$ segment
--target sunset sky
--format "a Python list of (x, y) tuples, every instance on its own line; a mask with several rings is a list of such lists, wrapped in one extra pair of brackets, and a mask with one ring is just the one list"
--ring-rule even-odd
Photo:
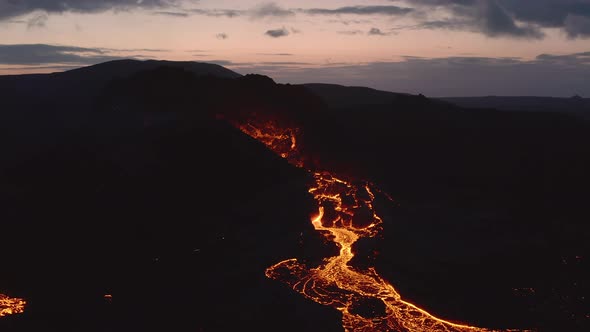
[(0, 0), (0, 75), (7, 74), (60, 71), (120, 58), (186, 60), (219, 63), (242, 74), (258, 73), (270, 76), (278, 82), (302, 83), (321, 82), (368, 86), (385, 90), (425, 94), (431, 96), (501, 95), (590, 96), (590, 0), (336, 0), (326, 1), (292, 0), (269, 2), (253, 0), (185, 0)]

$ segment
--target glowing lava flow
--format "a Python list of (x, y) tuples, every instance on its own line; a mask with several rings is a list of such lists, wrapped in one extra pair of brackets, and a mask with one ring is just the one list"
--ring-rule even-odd
[[(426, 332), (445, 331), (491, 331), (493, 330), (453, 323), (436, 317), (412, 304), (402, 300), (400, 294), (372, 268), (365, 271), (359, 271), (348, 265), (353, 257), (352, 246), (359, 238), (376, 236), (382, 228), (382, 220), (375, 211), (373, 204), (375, 197), (369, 183), (349, 182), (338, 178), (327, 172), (312, 172), (315, 182), (309, 189), (318, 204), (318, 215), (312, 219), (313, 226), (329, 240), (335, 242), (340, 249), (339, 255), (325, 259), (322, 265), (314, 268), (309, 268), (295, 259), (286, 260), (269, 267), (266, 271), (267, 277), (284, 282), (306, 297), (318, 303), (334, 307), (343, 314), (343, 326), (346, 331), (395, 331), (399, 332), (412, 331)], [(259, 124), (238, 125), (241, 130), (264, 143), (271, 149), (297, 166), (303, 167), (293, 130), (280, 128), (270, 121), (263, 127)]]
[(2, 317), (10, 315), (23, 313), (26, 303), (23, 299), (11, 298), (5, 295), (0, 294), (0, 317)]

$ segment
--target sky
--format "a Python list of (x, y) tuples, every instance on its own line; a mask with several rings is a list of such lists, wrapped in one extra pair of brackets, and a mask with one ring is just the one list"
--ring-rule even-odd
[(421, 93), (431, 97), (451, 96), (526, 95), (569, 97), (576, 94), (590, 98), (590, 0), (290, 0), (269, 2), (250, 0), (0, 0), (0, 75), (55, 72), (122, 58), (180, 60), (217, 63), (242, 74), (255, 73), (267, 75), (280, 83), (331, 83), (369, 87), (396, 92)]

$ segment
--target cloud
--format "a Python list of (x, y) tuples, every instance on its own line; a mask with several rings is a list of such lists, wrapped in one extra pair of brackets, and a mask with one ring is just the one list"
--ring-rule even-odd
[(366, 35), (364, 34), (371, 36), (387, 36), (392, 34), (394, 32), (384, 32), (381, 30), (377, 28), (374, 27), (365, 33), (364, 31), (356, 29), (357, 30), (350, 30), (338, 31), (339, 34), (348, 35)]
[(38, 28), (42, 28), (46, 26), (46, 23), (48, 19), (48, 15), (44, 13), (39, 13), (32, 17), (27, 21), (27, 28), (29, 29)]
[(167, 16), (176, 17), (188, 17), (189, 15), (188, 13), (184, 12), (179, 12), (161, 11), (157, 11), (152, 14), (157, 15)]
[(235, 62), (228, 60), (202, 60), (207, 63), (212, 63), (224, 66), (231, 68), (239, 68), (242, 72), (249, 73), (254, 73), (252, 72), (263, 70), (262, 68), (268, 69), (272, 68), (276, 69), (277, 68), (286, 69), (293, 68), (297, 69), (303, 66), (308, 66), (313, 64), (305, 62), (287, 61), (267, 61), (244, 63), (246, 62)]
[(160, 49), (142, 48), (124, 49), (104, 48), (100, 48), (96, 49), (104, 53), (126, 52), (146, 52), (151, 53), (164, 52), (168, 52), (171, 50), (165, 49)]
[(364, 19), (362, 20), (353, 20), (335, 19), (331, 19), (326, 21), (329, 23), (339, 23), (347, 26), (353, 24), (362, 24), (371, 23), (371, 20)]
[(415, 28), (434, 29), (467, 30), (467, 31), (478, 32), (490, 37), (512, 37), (517, 38), (540, 39), (544, 37), (544, 34), (537, 25), (527, 23), (521, 24), (517, 24), (511, 14), (495, 0), (416, 0), (416, 3), (427, 6), (434, 6), (447, 8), (453, 16), (442, 20), (421, 22)]
[(529, 1), (507, 0), (498, 0), (496, 1), (514, 15), (517, 20), (538, 24), (544, 27), (565, 27), (568, 16), (572, 16), (590, 17), (590, 2), (587, 0), (541, 0)]
[(537, 63), (554, 64), (564, 65), (571, 66), (586, 65), (590, 65), (590, 52), (583, 52), (579, 53), (565, 55), (560, 55), (542, 54), (537, 56), (536, 59)]
[(294, 54), (290, 53), (257, 53), (257, 55), (274, 56), (294, 56)]
[(283, 18), (295, 15), (295, 12), (291, 10), (282, 8), (275, 3), (265, 3), (257, 6), (251, 9), (249, 13), (252, 18), (259, 19), (272, 17), (275, 18)]
[(128, 10), (141, 8), (145, 8), (149, 9), (171, 7), (178, 5), (182, 1), (178, 0), (15, 0), (0, 0), (0, 20), (27, 14), (37, 11), (43, 11), (49, 13), (56, 13), (73, 12), (90, 13), (101, 12), (113, 9), (120, 10)]
[[(267, 2), (259, 5), (247, 10), (217, 9), (193, 9), (189, 11), (195, 14), (210, 16), (219, 16), (236, 17), (246, 15), (253, 19), (282, 18), (292, 17), (299, 13), (311, 15), (342, 15), (346, 14), (357, 15), (375, 15), (398, 16), (405, 15), (413, 11), (414, 9), (395, 6), (353, 6), (341, 7), (333, 9), (321, 8), (314, 8), (304, 9), (306, 8), (290, 9), (281, 7), (273, 2)], [(352, 23), (355, 21), (347, 21)], [(357, 23), (361, 23), (359, 20)]]
[(190, 9), (184, 10), (188, 17), (190, 14), (214, 17), (220, 17), (233, 18), (247, 16), (253, 19), (280, 18), (284, 18), (296, 15), (295, 11), (289, 9), (285, 9), (272, 2), (268, 3), (264, 3), (247, 10), (225, 9), (221, 8), (207, 9)]
[[(441, 20), (428, 22), (419, 22), (426, 28), (437, 28), (436, 24), (424, 24), (436, 22), (440, 23), (438, 27), (445, 29), (462, 29), (480, 32), (491, 37), (507, 36), (538, 39), (543, 37), (542, 28), (559, 28), (566, 32), (570, 38), (580, 37), (585, 38), (590, 37), (590, 28), (588, 28), (588, 19), (590, 19), (590, 0), (537, 0), (533, 1), (513, 0), (413, 0), (409, 1), (419, 9), (434, 10), (446, 12), (452, 16)], [(393, 2), (399, 1), (389, 0)]]
[(474, 31), (473, 22), (468, 20), (451, 18), (448, 18), (440, 20), (426, 21), (413, 25), (400, 26), (392, 29), (395, 30), (403, 30), (408, 29), (417, 30), (421, 29), (434, 30), (440, 29), (451, 30), (461, 30)]
[[(480, 0), (410, 0), (409, 2), (413, 4), (419, 5), (440, 6), (470, 6), (475, 4)], [(394, 2), (398, 2), (398, 0), (390, 0), (388, 1)]]
[(581, 16), (575, 15), (568, 15), (564, 23), (565, 25), (564, 29), (567, 34), (569, 38), (575, 38), (579, 37), (588, 38), (590, 37), (590, 17)]
[(41, 44), (24, 44), (0, 45), (0, 65), (37, 65), (58, 64), (71, 65), (69, 64), (88, 65), (122, 58), (114, 55), (112, 50), (96, 48), (89, 48), (70, 46), (65, 46)]
[(517, 25), (511, 16), (501, 7), (494, 1), (486, 1), (481, 4), (477, 11), (477, 18), (481, 23), (480, 27), (484, 34), (494, 37), (497, 36), (509, 36), (531, 38), (542, 38), (544, 35), (537, 27), (528, 25), (521, 26)]
[[(86, 11), (103, 10), (108, 7), (129, 9), (140, 6), (155, 8), (176, 6), (176, 11), (159, 11), (154, 14), (182, 17), (197, 15), (232, 18), (246, 16), (252, 19), (268, 19), (275, 18), (284, 19), (299, 14), (315, 16), (319, 15), (337, 17), (344, 15), (370, 16), (386, 16), (395, 17), (406, 16), (411, 18), (416, 22), (402, 28), (415, 29), (440, 29), (469, 31), (495, 38), (501, 37), (531, 39), (542, 39), (545, 35), (543, 28), (561, 28), (569, 38), (590, 38), (590, 0), (537, 0), (533, 1), (515, 0), (389, 0), (393, 5), (361, 5), (332, 8), (284, 8), (273, 2), (267, 2), (246, 10), (224, 9), (197, 9), (179, 10), (177, 5), (181, 0), (153, 0), (136, 3), (131, 0), (119, 1), (103, 1), (101, 5), (87, 6)], [(335, 19), (327, 21), (331, 23), (351, 24), (370, 23), (365, 21), (350, 19)], [(2, 3), (13, 3), (13, 0), (0, 0), (0, 13), (2, 9)], [(72, 9), (66, 6), (67, 10), (82, 11), (80, 4)], [(28, 0), (24, 3), (41, 3), (41, 0)], [(58, 11), (64, 11), (63, 7), (58, 7)], [(48, 1), (55, 4), (60, 1)], [(64, 1), (70, 3), (75, 1)]]
[[(395, 6), (353, 6), (341, 7), (333, 9), (323, 8), (300, 8), (294, 9), (284, 8), (273, 2), (267, 2), (256, 6), (247, 10), (221, 9), (190, 9), (186, 11), (192, 14), (209, 16), (214, 17), (221, 17), (223, 16), (231, 18), (242, 16), (248, 16), (252, 19), (261, 19), (280, 18), (282, 19), (295, 16), (298, 13), (312, 15), (342, 15), (346, 14), (355, 15), (375, 15), (398, 16), (405, 15), (413, 11), (414, 9)], [(345, 20), (340, 22), (344, 24), (359, 23), (366, 23), (366, 21), (354, 20)]]
[(361, 30), (346, 30), (342, 31), (338, 31), (339, 34), (348, 35), (356, 35), (365, 33)]
[(61, 72), (73, 69), (80, 68), (80, 65), (55, 65), (53, 66), (26, 66), (16, 67), (12, 66), (4, 68), (0, 65), (0, 73), (11, 75), (16, 73), (20, 74), (25, 73), (30, 73), (53, 72)]
[(187, 12), (198, 15), (202, 15), (212, 17), (223, 17), (232, 18), (236, 17), (241, 16), (245, 13), (244, 12), (240, 10), (226, 9), (192, 9)]
[(363, 15), (376, 15), (399, 16), (405, 15), (410, 13), (415, 9), (395, 6), (348, 6), (334, 9), (318, 8), (303, 9), (299, 9), (301, 12), (312, 15), (340, 15), (344, 14)]
[(218, 33), (216, 36), (217, 39), (225, 40), (226, 39), (229, 37), (226, 33)]
[(536, 59), (526, 60), (514, 58), (461, 57), (431, 58), (406, 57), (399, 61), (342, 64), (336, 65), (332, 64), (320, 66), (292, 66), (286, 69), (282, 66), (256, 65), (242, 68), (236, 67), (231, 69), (238, 71), (256, 72), (270, 76), (278, 82), (285, 83), (306, 83), (319, 82), (358, 86), (367, 86), (384, 90), (417, 94), (422, 93), (428, 96), (471, 96), (494, 95), (518, 96), (527, 95), (568, 97), (575, 94), (590, 96), (590, 87), (587, 83), (587, 77), (590, 77), (590, 51), (567, 55), (539, 55)]
[(206, 63), (210, 63), (215, 64), (222, 66), (227, 66), (234, 65), (235, 63), (231, 61), (227, 60), (205, 60)]
[(311, 65), (311, 63), (302, 62), (286, 61), (275, 61), (273, 62), (260, 62), (259, 64), (267, 65), (271, 65), (290, 66), (294, 66)]
[(272, 29), (265, 32), (265, 35), (269, 36), (273, 38), (278, 38), (282, 37), (287, 36), (290, 34), (288, 30), (284, 27), (282, 28), (276, 29)]
[(384, 36), (389, 35), (389, 33), (385, 33), (380, 30), (381, 29), (376, 28), (372, 28), (366, 33), (369, 35), (380, 36)]

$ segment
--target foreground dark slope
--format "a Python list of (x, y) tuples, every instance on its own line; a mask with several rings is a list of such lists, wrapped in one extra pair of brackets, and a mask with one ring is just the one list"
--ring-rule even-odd
[[(258, 118), (268, 117), (304, 129), (304, 150), (318, 167), (373, 180), (396, 199), (396, 205), (382, 202), (379, 209), (386, 223), (383, 238), (358, 243), (354, 266), (374, 266), (408, 299), (440, 317), (487, 327), (535, 327), (542, 331), (587, 331), (587, 246), (589, 213), (586, 208), (590, 161), (586, 152), (590, 137), (587, 124), (569, 116), (550, 113), (528, 113), (466, 110), (418, 96), (395, 94), (377, 103), (352, 102), (341, 107), (329, 107), (304, 86), (277, 85), (265, 76), (251, 76), (233, 79), (199, 77), (179, 68), (161, 68), (110, 81), (82, 102), (88, 107), (59, 98), (35, 99), (35, 104), (12, 98), (14, 109), (54, 120), (37, 122), (39, 117), (22, 117), (7, 124), (4, 133), (13, 135), (3, 142), (12, 153), (2, 165), (3, 199), (8, 234), (14, 234), (7, 247), (21, 249), (4, 259), (10, 274), (2, 274), (0, 286), (35, 300), (25, 315), (0, 322), (13, 328), (35, 330), (35, 325), (89, 330), (112, 326), (116, 331), (137, 326), (157, 330), (171, 323), (175, 330), (230, 330), (240, 328), (323, 331), (341, 328), (337, 313), (304, 300), (297, 294), (264, 278), (264, 268), (284, 258), (305, 257), (314, 260), (334, 253), (334, 248), (326, 248), (307, 220), (313, 208), (304, 187), (305, 175), (218, 119), (239, 119), (256, 112)], [(112, 305), (103, 305), (102, 295), (109, 291), (115, 295)], [(65, 305), (48, 304), (57, 296)]]
[[(170, 68), (138, 74), (100, 90), (101, 101), (91, 100), (92, 110), (81, 109), (85, 116), (74, 126), (65, 122), (42, 124), (47, 130), (23, 143), (19, 134), (4, 136), (4, 143), (15, 151), (9, 163), (3, 163), (0, 169), (3, 251), (1, 262), (0, 291), (26, 298), (30, 304), (25, 314), (0, 319), (0, 331), (229, 331), (241, 329), (267, 330), (341, 330), (337, 313), (298, 297), (265, 277), (264, 269), (280, 260), (295, 256), (305, 256), (316, 260), (333, 252), (333, 248), (324, 248), (324, 242), (307, 221), (313, 207), (305, 189), (306, 174), (292, 167), (257, 142), (222, 121), (216, 120), (214, 110), (193, 105), (192, 112), (181, 112), (188, 102), (172, 98), (187, 78), (195, 82), (213, 82), (211, 77), (202, 81), (188, 71)], [(56, 120), (76, 111), (78, 104), (53, 98), (42, 110), (19, 108), (24, 111), (52, 113)], [(252, 96), (251, 100), (242, 100), (241, 105), (248, 108), (261, 107), (268, 103), (262, 96)], [(248, 86), (268, 95), (274, 94), (266, 88), (237, 80), (226, 85)], [(206, 91), (192, 90), (192, 86), (185, 87), (194, 100), (207, 99)], [(103, 299), (105, 294), (112, 294), (112, 301)], [(135, 79), (147, 84), (138, 88)], [(157, 85), (158, 91), (148, 90)]]

